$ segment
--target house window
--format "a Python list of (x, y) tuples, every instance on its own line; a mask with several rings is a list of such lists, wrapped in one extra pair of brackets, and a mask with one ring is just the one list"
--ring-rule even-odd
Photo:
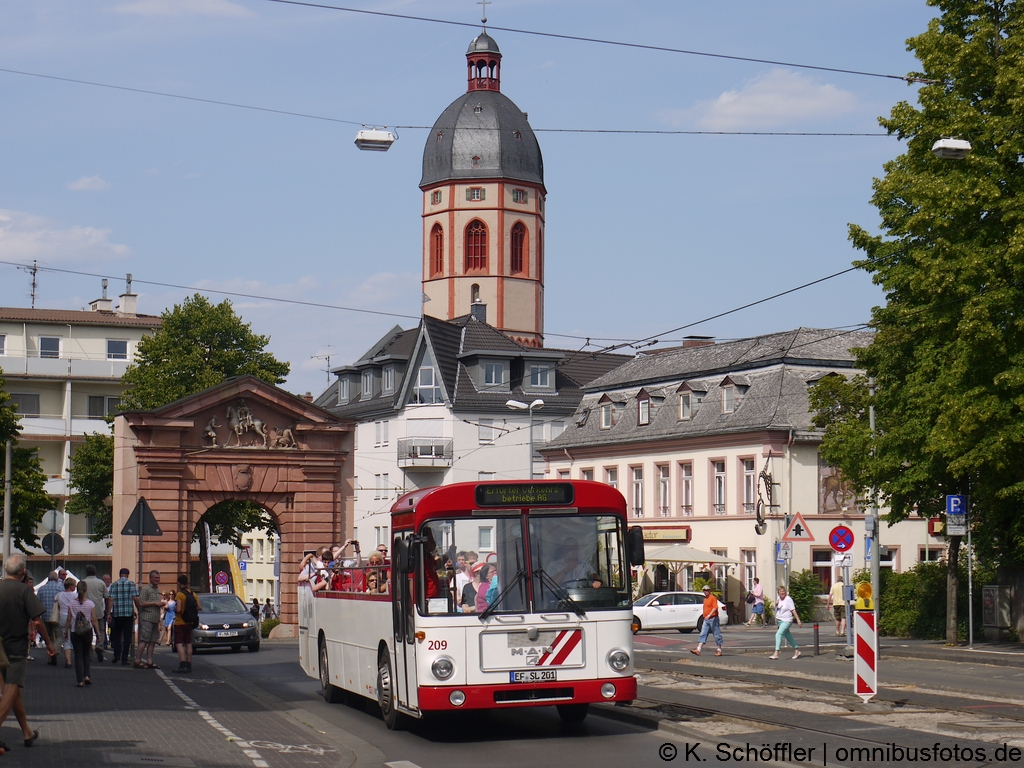
[(558, 470), (558, 480), (563, 481), (570, 481), (570, 470)]
[(550, 368), (546, 365), (531, 365), (530, 370), (530, 383), (531, 387), (549, 387), (549, 374)]
[(128, 340), (123, 340), (107, 339), (106, 343), (108, 360), (127, 360), (128, 356)]
[(594, 469), (585, 469), (581, 471), (581, 479), (588, 481), (594, 481)]
[(375, 447), (386, 447), (389, 442), (389, 420), (375, 421)]
[(510, 256), (510, 273), (517, 274), (524, 272), (524, 256), (527, 234), (525, 225), (521, 222), (517, 222), (511, 229), (510, 242), (511, 249)]
[(756, 550), (752, 549), (740, 549), (740, 559), (742, 564), (742, 576), (744, 588), (747, 592), (752, 591), (754, 584), (753, 580), (756, 576)]
[(812, 549), (812, 570), (822, 583), (826, 592), (831, 589), (833, 568), (832, 562), (833, 552), (831, 549)]
[(393, 392), (395, 384), (395, 371), (394, 366), (386, 366), (383, 370), (383, 375), (382, 392)]
[(528, 202), (528, 193), (525, 189), (514, 188), (512, 192), (512, 198), (514, 203), (524, 203), (524, 204)]
[(755, 514), (757, 478), (755, 468), (755, 463), (753, 459), (744, 459), (743, 462), (743, 511), (747, 514)]
[[(483, 188), (479, 187), (472, 187), (467, 190), (467, 200), (472, 201), (483, 201), (485, 198), (485, 192)], [(478, 162), (478, 157), (473, 159)]]
[(372, 396), (373, 392), (373, 375), (372, 371), (365, 371), (362, 375), (362, 390), (361, 394), (364, 399)]
[(382, 481), (383, 475), (378, 473), (379, 474), (375, 474), (375, 492), (374, 499), (378, 500), (382, 498), (383, 479)]
[(493, 550), (493, 527), (490, 526), (478, 528), (478, 551), (485, 552)]
[(642, 467), (634, 467), (632, 470), (632, 489), (633, 513), (634, 517), (641, 518), (644, 516), (643, 502), (644, 502), (643, 473)]
[(692, 417), (691, 400), (691, 393), (685, 392), (680, 394), (679, 401), (679, 411), (678, 420), (688, 420)]
[(693, 474), (692, 463), (680, 464), (680, 502), (682, 515), (688, 517), (693, 515)]
[(659, 511), (661, 517), (671, 517), (670, 481), (670, 467), (666, 465), (658, 466), (659, 478)]
[[(717, 590), (721, 592), (723, 596), (723, 602), (726, 602), (727, 576), (727, 566), (723, 565), (715, 565), (713, 568), (713, 576)], [(711, 553), (720, 557), (728, 557), (728, 552), (726, 548), (711, 548)]]
[(444, 264), (444, 238), (443, 229), (440, 224), (436, 224), (431, 228), (430, 245), (431, 252), (430, 259), (431, 275), (438, 275), (443, 272)]
[(479, 471), (478, 474), (478, 481), (493, 481), (496, 477), (496, 473), (488, 471)]
[(504, 367), (503, 363), (485, 363), (484, 368), (484, 385), (500, 385), (504, 383)]
[(432, 192), (431, 200), (432, 204), (440, 204), (442, 201), (442, 190), (436, 190)]
[(40, 417), (40, 401), (39, 394), (25, 393), (11, 393), (11, 404), (16, 407), (18, 416), (25, 417)]
[(601, 429), (603, 430), (612, 428), (612, 408), (611, 404), (605, 404), (601, 406)]
[(350, 397), (350, 383), (348, 379), (340, 379), (338, 383), (338, 404), (341, 405), (347, 403)]
[(0, 356), (6, 356), (6, 335), (0, 333)]
[(487, 229), (483, 222), (474, 219), (466, 228), (465, 233), (465, 272), (487, 270)]
[(927, 547), (921, 547), (919, 550), (919, 560), (922, 562), (938, 562), (942, 560), (945, 552), (944, 547), (938, 546), (931, 546)]
[(615, 490), (618, 486), (617, 478), (618, 478), (617, 468), (605, 468), (605, 483)]
[(716, 515), (722, 515), (726, 514), (726, 486), (725, 461), (713, 461), (714, 475), (714, 511)]
[(101, 419), (118, 413), (120, 409), (120, 402), (118, 397), (102, 396), (88, 396), (88, 418), (93, 419)]
[(555, 421), (550, 422), (550, 439), (553, 440), (560, 436), (565, 431), (565, 421)]
[(495, 430), (493, 425), (494, 419), (480, 419), (478, 423), (478, 445), (488, 445), (494, 443)]
[(389, 533), (389, 527), (385, 525), (386, 526), (375, 526), (374, 530), (375, 532), (375, 546), (385, 545), (386, 546), (390, 546)]
[(60, 358), (60, 349), (61, 337), (49, 337), (39, 336), (39, 356), (42, 358)]
[(638, 400), (638, 425), (647, 425), (650, 421), (650, 401), (648, 397), (645, 396)]
[(735, 387), (730, 385), (722, 387), (722, 413), (731, 413), (734, 411), (735, 403)]
[(437, 381), (436, 373), (432, 366), (424, 366), (419, 368), (418, 375), (417, 384), (414, 388), (413, 395), (414, 402), (418, 404), (433, 404), (443, 402), (440, 385)]

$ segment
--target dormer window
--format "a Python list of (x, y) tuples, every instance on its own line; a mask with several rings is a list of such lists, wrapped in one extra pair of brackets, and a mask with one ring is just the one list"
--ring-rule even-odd
[(610, 429), (612, 425), (612, 406), (609, 402), (601, 406), (601, 429), (604, 430)]
[(549, 377), (550, 367), (546, 365), (530, 365), (530, 387), (549, 387)]
[(688, 420), (692, 418), (692, 392), (683, 392), (679, 394), (679, 411), (678, 420)]
[(504, 363), (484, 363), (484, 385), (500, 385), (504, 383)]
[(364, 399), (372, 396), (373, 392), (373, 375), (372, 371), (364, 371), (362, 375), (362, 385), (361, 394)]
[(650, 396), (645, 392), (641, 392), (638, 396), (638, 425), (648, 425), (650, 422)]
[(735, 409), (736, 399), (736, 394), (735, 387), (731, 385), (727, 385), (722, 387), (721, 391), (722, 395), (722, 414), (732, 413)]
[[(481, 114), (483, 110), (483, 108), (481, 104), (476, 104), (473, 110), (475, 114)], [(477, 159), (479, 158), (475, 158), (473, 159)]]
[(338, 385), (338, 404), (341, 405), (346, 404), (350, 398), (350, 383), (348, 379), (340, 379)]
[(394, 366), (387, 366), (383, 369), (382, 386), (382, 392), (393, 392), (395, 385), (395, 370)]
[(472, 167), (477, 168), (479, 168), (481, 163), (481, 158), (478, 156), (473, 156), (472, 161)]

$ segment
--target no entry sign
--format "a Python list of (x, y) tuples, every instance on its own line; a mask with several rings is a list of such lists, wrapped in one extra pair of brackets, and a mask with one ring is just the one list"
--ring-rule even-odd
[(854, 542), (854, 535), (852, 530), (848, 526), (840, 525), (832, 529), (829, 536), (829, 542), (834, 551), (844, 553), (852, 549)]

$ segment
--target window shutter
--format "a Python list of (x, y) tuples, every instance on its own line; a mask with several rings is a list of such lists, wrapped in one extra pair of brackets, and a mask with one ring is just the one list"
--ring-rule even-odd
[(528, 203), (528, 191), (524, 189), (523, 194), (523, 203)]
[(471, 200), (471, 189), (467, 187), (466, 192), (466, 200), (469, 201)]
[(486, 199), (486, 188), (481, 188), (480, 191), (480, 199), (481, 201)]

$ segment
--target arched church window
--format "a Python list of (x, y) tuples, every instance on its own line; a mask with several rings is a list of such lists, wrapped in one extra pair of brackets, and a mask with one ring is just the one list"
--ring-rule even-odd
[(430, 243), (430, 269), (432, 275), (439, 275), (443, 272), (444, 262), (444, 237), (443, 230), (440, 224), (435, 224), (431, 230)]
[(479, 220), (473, 220), (465, 229), (465, 272), (487, 270), (487, 229), (485, 224)]
[(471, 303), (480, 303), (480, 286), (477, 284), (473, 284), (471, 287)]
[(521, 222), (517, 222), (511, 229), (511, 237), (510, 272), (513, 274), (521, 274), (524, 270), (524, 253), (526, 249), (526, 239), (527, 233), (525, 225)]

